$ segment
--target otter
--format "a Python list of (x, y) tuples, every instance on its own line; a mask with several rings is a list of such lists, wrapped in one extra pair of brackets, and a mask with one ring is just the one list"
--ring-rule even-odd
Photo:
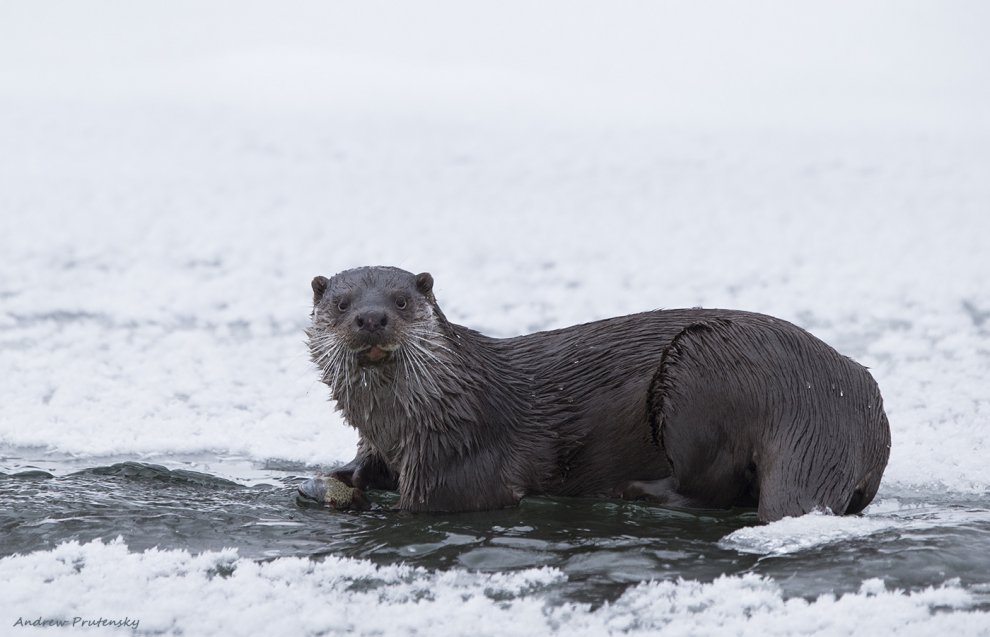
[(355, 501), (364, 502), (365, 489), (398, 490), (400, 510), (423, 512), (477, 511), (512, 506), (529, 495), (588, 496), (650, 500), (667, 506), (709, 508), (754, 507), (763, 523), (820, 509), (847, 515), (863, 510), (875, 496), (889, 455), (890, 433), (878, 386), (867, 370), (804, 330), (784, 320), (746, 311), (711, 309), (658, 310), (509, 338), (493, 338), (448, 321), (433, 294), (434, 277), (390, 267), (362, 267), (312, 280), (313, 308), (307, 334), (310, 353), (346, 422), (360, 432), (356, 457), (332, 475), (355, 489)]

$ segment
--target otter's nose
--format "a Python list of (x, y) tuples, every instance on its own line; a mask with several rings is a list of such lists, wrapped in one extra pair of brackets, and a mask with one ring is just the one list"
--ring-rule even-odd
[(387, 314), (383, 311), (366, 311), (355, 316), (355, 323), (359, 330), (370, 332), (372, 333), (380, 331), (387, 325), (388, 321)]

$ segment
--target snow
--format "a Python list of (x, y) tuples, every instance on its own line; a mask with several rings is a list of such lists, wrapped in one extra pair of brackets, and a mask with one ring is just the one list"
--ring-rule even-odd
[[(812, 600), (785, 598), (771, 580), (753, 575), (722, 576), (709, 583), (687, 581), (647, 582), (631, 587), (616, 601), (594, 608), (587, 604), (548, 605), (539, 596), (567, 579), (560, 571), (547, 567), (504, 574), (483, 574), (459, 570), (432, 571), (404, 566), (376, 566), (366, 561), (330, 556), (320, 562), (299, 558), (282, 558), (262, 563), (239, 558), (234, 549), (193, 555), (181, 550), (149, 550), (135, 554), (120, 541), (65, 544), (51, 550), (0, 559), (0, 607), (18, 610), (21, 621), (74, 620), (138, 621), (138, 630), (151, 634), (253, 635), (260, 634), (331, 635), (412, 634), (426, 626), (437, 635), (610, 635), (691, 634), (785, 635), (798, 634), (858, 635), (885, 634), (927, 635), (950, 630), (959, 635), (981, 635), (990, 629), (990, 613), (971, 610), (975, 596), (952, 581), (919, 591), (888, 590), (881, 579), (867, 580), (858, 592), (840, 596), (824, 595)], [(46, 594), (54, 586), (61, 592), (56, 596)], [(115, 609), (120, 616), (106, 616), (107, 609)]]
[[(871, 368), (884, 393), (894, 441), (882, 491), (936, 488), (955, 495), (990, 490), (990, 319), (990, 101), (988, 5), (978, 2), (756, 3), (470, 3), (436, 0), (413, 5), (240, 2), (146, 4), (54, 0), (6, 7), (0, 37), (0, 444), (88, 458), (193, 455), (329, 464), (350, 459), (356, 437), (334, 413), (302, 344), (313, 276), (371, 263), (434, 273), (437, 295), (450, 319), (494, 335), (510, 335), (659, 307), (730, 307), (770, 313), (798, 323)], [(950, 583), (929, 591), (888, 591), (876, 582), (842, 598), (785, 599), (772, 581), (749, 578), (640, 584), (611, 606), (549, 608), (535, 595), (495, 603), (484, 590), (552, 586), (560, 574), (528, 571), (494, 583), (484, 575), (381, 570), (353, 560), (252, 562), (234, 554), (132, 553), (124, 545), (94, 543), (3, 559), (0, 606), (46, 617), (133, 609), (146, 627), (172, 635), (193, 621), (199, 634), (335, 632), (359, 615), (372, 626), (442, 626), (457, 634), (481, 626), (577, 634), (680, 632), (987, 633), (987, 615), (966, 613), (970, 593)], [(729, 536), (739, 550), (771, 553), (878, 531), (886, 522), (868, 518), (782, 522)], [(318, 611), (313, 599), (369, 577), (390, 583)], [(229, 578), (208, 575), (219, 561), (235, 569)]]

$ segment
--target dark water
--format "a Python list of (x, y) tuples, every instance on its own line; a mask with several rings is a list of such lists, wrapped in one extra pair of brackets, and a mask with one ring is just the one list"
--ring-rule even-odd
[(469, 514), (409, 515), (390, 509), (395, 495), (373, 492), (375, 510), (348, 514), (298, 502), (296, 486), (313, 474), (311, 468), (286, 466), (265, 468), (263, 481), (248, 487), (207, 473), (134, 462), (121, 462), (54, 473), (43, 465), (6, 456), (0, 476), (0, 556), (49, 549), (65, 541), (122, 538), (134, 552), (156, 546), (197, 552), (235, 546), (242, 557), (261, 560), (284, 556), (320, 557), (334, 553), (384, 564), (405, 563), (433, 569), (462, 568), (489, 572), (552, 565), (568, 575), (553, 593), (560, 600), (600, 603), (617, 598), (629, 585), (645, 580), (682, 578), (709, 581), (722, 574), (755, 573), (772, 576), (790, 597), (857, 591), (865, 578), (883, 577), (889, 588), (917, 589), (958, 578), (964, 586), (980, 591), (981, 609), (990, 609), (986, 585), (990, 580), (990, 497), (952, 498), (934, 493), (881, 493), (882, 502), (861, 518), (839, 521), (853, 530), (876, 522), (878, 528), (828, 541), (816, 540), (815, 520), (806, 523), (798, 537), (811, 545), (785, 554), (760, 555), (741, 551), (722, 540), (732, 532), (757, 525), (753, 511), (683, 512), (640, 503), (586, 499), (530, 498), (514, 509)]

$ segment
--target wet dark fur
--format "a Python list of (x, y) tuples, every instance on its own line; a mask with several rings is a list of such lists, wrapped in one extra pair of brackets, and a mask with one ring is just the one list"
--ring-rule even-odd
[(866, 370), (793, 324), (763, 315), (727, 310), (674, 310), (649, 312), (507, 339), (495, 339), (447, 321), (432, 294), (432, 277), (390, 268), (361, 268), (314, 280), (314, 307), (309, 346), (345, 419), (361, 433), (357, 458), (336, 473), (357, 488), (398, 489), (401, 509), (421, 511), (482, 510), (512, 505), (526, 495), (641, 497), (679, 506), (721, 507), (758, 505), (760, 520), (772, 520), (825, 507), (837, 513), (859, 512), (874, 496), (889, 454), (890, 435), (878, 388)]

